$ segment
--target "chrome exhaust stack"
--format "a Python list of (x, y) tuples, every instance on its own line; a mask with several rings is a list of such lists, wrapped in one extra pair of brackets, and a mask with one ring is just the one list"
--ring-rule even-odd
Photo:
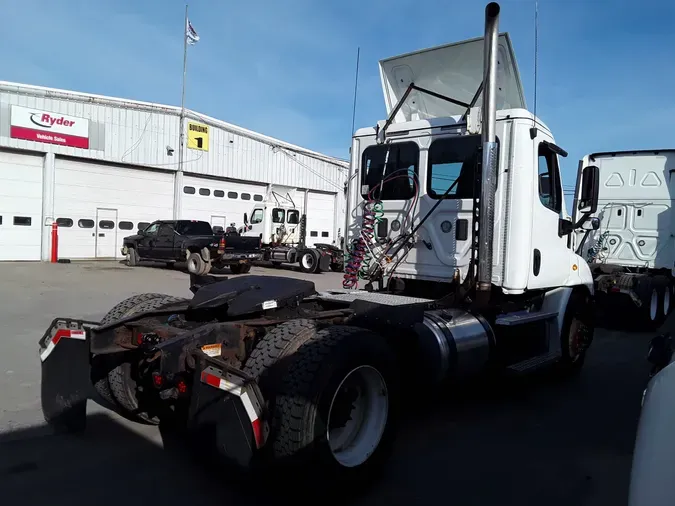
[(485, 8), (484, 63), (482, 119), (482, 181), (480, 205), (480, 225), (478, 233), (479, 246), (478, 253), (477, 291), (488, 293), (491, 289), (493, 253), (494, 206), (497, 176), (498, 156), (498, 148), (496, 140), (496, 106), (499, 21), (500, 6), (495, 2), (491, 2)]

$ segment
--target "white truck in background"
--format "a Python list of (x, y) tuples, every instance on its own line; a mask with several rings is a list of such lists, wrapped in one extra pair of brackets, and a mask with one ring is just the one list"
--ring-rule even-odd
[[(597, 297), (608, 303), (620, 297), (631, 299), (642, 328), (653, 329), (659, 326), (671, 311), (674, 284), (675, 258), (671, 212), (675, 183), (672, 177), (675, 170), (675, 150), (650, 150), (646, 151), (623, 151), (589, 154), (580, 161), (580, 169), (591, 165), (598, 166), (600, 178), (598, 208), (588, 221), (593, 224), (587, 232), (577, 231), (574, 237), (575, 250), (588, 261), (594, 276)], [(576, 195), (574, 209), (578, 208), (579, 196)], [(577, 188), (582, 185), (578, 175)]]
[(293, 195), (294, 190), (287, 187), (278, 187), (272, 186), (263, 201), (256, 204), (249, 213), (245, 213), (243, 218), (244, 224), (238, 231), (243, 236), (257, 236), (261, 237), (263, 256), (262, 260), (271, 262), (276, 268), (284, 263), (297, 264), (303, 272), (314, 273), (331, 270), (336, 271), (342, 271), (344, 255), (341, 248), (331, 244), (319, 243), (308, 245), (306, 240), (307, 230), (307, 215), (302, 213)]

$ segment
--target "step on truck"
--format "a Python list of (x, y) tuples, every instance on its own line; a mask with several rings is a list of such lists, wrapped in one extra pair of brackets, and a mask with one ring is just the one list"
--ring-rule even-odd
[[(264, 200), (255, 205), (249, 214), (245, 213), (243, 218), (244, 224), (239, 231), (243, 237), (260, 237), (264, 261), (270, 262), (276, 267), (286, 264), (297, 264), (302, 272), (317, 273), (328, 271), (342, 271), (344, 263), (344, 255), (342, 249), (332, 244), (318, 243), (307, 245), (306, 234), (307, 214), (302, 214), (293, 197), (294, 189), (272, 185)], [(308, 205), (305, 200), (305, 210)]]
[[(675, 184), (673, 177), (675, 170), (675, 150), (623, 151), (589, 154), (580, 161), (580, 170), (590, 165), (598, 167), (600, 179), (598, 209), (588, 217), (586, 225), (574, 234), (575, 250), (589, 262), (594, 277), (599, 306), (606, 307), (621, 299), (633, 310), (632, 321), (645, 330), (654, 329), (661, 325), (672, 309), (675, 267), (675, 242), (673, 235), (672, 203)], [(582, 196), (576, 195), (575, 210)], [(579, 172), (578, 185), (582, 183)]]
[[(57, 317), (40, 341), (42, 368), (42, 406), (46, 419), (57, 428), (74, 431), (85, 429), (88, 392), (129, 419), (162, 425), (212, 451), (224, 461), (249, 469), (291, 470), (294, 488), (303, 483), (329, 483), (331, 494), (357, 482), (369, 482), (383, 469), (396, 437), (397, 421), (410, 396), (453, 380), (487, 372), (519, 375), (548, 366), (568, 375), (580, 371), (593, 337), (593, 281), (588, 264), (568, 246), (568, 236), (578, 224), (566, 219), (558, 157), (565, 155), (546, 126), (526, 109), (510, 37), (498, 32), (499, 4), (486, 6), (485, 37), (380, 61), (388, 118), (374, 127), (358, 130), (353, 137), (348, 219), (350, 264), (343, 287), (318, 292), (311, 281), (270, 276), (240, 276), (222, 281), (210, 276), (192, 276), (193, 297), (188, 300), (160, 294), (137, 295), (119, 303), (99, 323)], [(596, 211), (597, 167), (584, 169), (584, 213)], [(366, 268), (363, 250), (372, 255)], [(362, 286), (354, 290), (354, 272)]]

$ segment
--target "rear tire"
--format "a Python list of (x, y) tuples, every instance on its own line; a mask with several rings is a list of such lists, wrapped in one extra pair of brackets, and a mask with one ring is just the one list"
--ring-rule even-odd
[(188, 256), (187, 263), (187, 269), (189, 273), (198, 275), (202, 275), (202, 271), (206, 268), (206, 263), (198, 252), (193, 252)]
[(661, 324), (665, 318), (663, 311), (663, 302), (665, 285), (662, 281), (662, 277), (658, 277), (644, 276), (638, 283), (637, 292), (643, 305), (637, 309), (641, 326), (635, 330), (650, 332), (656, 330)]
[(320, 268), (320, 253), (314, 249), (306, 250), (301, 254), (299, 261), (300, 268), (303, 272), (308, 273), (315, 273), (319, 272)]
[(398, 411), (397, 400), (398, 388), (395, 356), (382, 336), (360, 328), (344, 326), (331, 326), (312, 335), (297, 351), (284, 376), (274, 412), (276, 436), (269, 442), (275, 462), (294, 473), (300, 467), (302, 476), (310, 483), (331, 484), (331, 490), (346, 490), (356, 485), (370, 483), (374, 475), (382, 470), (392, 450), (397, 427)]
[[(119, 406), (129, 415), (147, 423), (154, 424), (158, 423), (158, 420), (153, 418), (147, 413), (143, 412), (139, 412), (139, 403), (136, 395), (137, 385), (133, 378), (132, 364), (127, 361), (113, 368), (108, 374), (108, 379), (112, 395)], [(154, 310), (173, 303), (182, 302), (187, 300), (183, 298), (160, 294), (152, 294), (157, 296), (148, 300), (141, 302), (127, 311), (123, 316), (127, 317), (137, 313)]]
[(131, 247), (132, 248), (128, 248), (127, 259), (127, 265), (131, 267), (137, 266), (139, 261), (138, 253), (137, 252), (135, 248)]
[[(92, 360), (92, 380), (96, 391), (109, 406), (111, 408), (119, 408), (119, 404), (115, 399), (110, 388), (108, 377), (108, 373), (111, 368), (111, 355), (102, 355), (100, 356), (94, 356)], [(168, 297), (164, 294), (154, 293), (146, 293), (132, 296), (120, 302), (111, 309), (104, 317), (100, 323), (105, 325), (121, 319), (134, 313), (135, 309), (138, 305), (157, 298)]]

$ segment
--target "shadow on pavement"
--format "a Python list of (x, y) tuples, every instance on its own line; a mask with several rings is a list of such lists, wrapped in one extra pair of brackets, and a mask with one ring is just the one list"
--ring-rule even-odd
[[(580, 375), (563, 380), (549, 374), (472, 384), (441, 392), (425, 392), (423, 385), (413, 384), (404, 400), (407, 412), (394, 454), (383, 477), (366, 496), (345, 504), (383, 506), (435, 504), (441, 497), (460, 505), (544, 505), (551, 506), (625, 504), (641, 396), (647, 380), (648, 367), (643, 358), (648, 337), (611, 335), (597, 340)], [(102, 506), (144, 506), (150, 503), (189, 504), (277, 505), (300, 495), (292, 476), (282, 483), (244, 479), (208, 463), (202, 464), (175, 450), (163, 450), (156, 428), (131, 429), (108, 415), (91, 415), (87, 432), (81, 436), (48, 435), (45, 428), (20, 430), (0, 437), (0, 480), (4, 504), (21, 504), (58, 506), (80, 502)], [(331, 503), (336, 491), (323, 490), (321, 504)]]

